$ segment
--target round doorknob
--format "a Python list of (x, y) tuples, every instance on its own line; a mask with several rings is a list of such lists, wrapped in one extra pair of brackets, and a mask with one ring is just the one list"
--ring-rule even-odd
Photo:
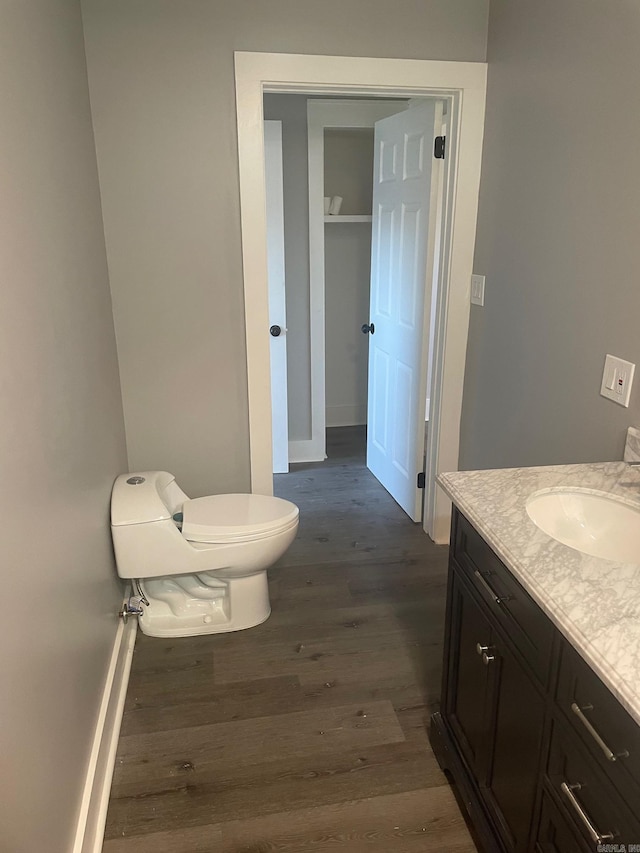
[(363, 324), (361, 328), (362, 333), (367, 334), (369, 333), (374, 334), (375, 332), (375, 327), (374, 323), (368, 324)]
[(280, 326), (278, 325), (272, 325), (270, 328), (270, 332), (271, 336), (277, 337), (281, 334), (282, 330)]

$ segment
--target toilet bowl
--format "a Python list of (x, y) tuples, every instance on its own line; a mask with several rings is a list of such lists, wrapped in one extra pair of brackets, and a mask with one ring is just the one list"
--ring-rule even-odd
[(241, 630), (255, 626), (269, 618), (270, 606), (266, 570), (284, 554), (297, 533), (299, 510), (293, 503), (276, 497), (250, 494), (229, 494), (189, 499), (169, 472), (148, 471), (118, 476), (114, 484), (111, 501), (111, 527), (118, 574), (121, 578), (134, 579), (143, 600), (139, 623), (144, 634), (158, 637), (185, 636)]

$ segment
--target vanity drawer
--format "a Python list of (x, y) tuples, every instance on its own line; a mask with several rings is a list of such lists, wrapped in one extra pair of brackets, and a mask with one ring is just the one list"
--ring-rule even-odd
[(578, 836), (571, 821), (555, 804), (551, 796), (543, 789), (541, 808), (536, 838), (535, 849), (536, 853), (584, 853), (591, 850)]
[(561, 709), (567, 721), (624, 798), (635, 809), (640, 808), (640, 728), (598, 677), (568, 643), (563, 643), (556, 695), (556, 703)]
[(456, 509), (452, 542), (452, 554), (457, 563), (504, 629), (509, 638), (543, 684), (547, 684), (554, 633), (553, 625), (528, 594), (512, 575), (466, 518)]
[(573, 733), (556, 720), (553, 724), (546, 778), (546, 783), (553, 790), (556, 800), (561, 806), (561, 811), (568, 816), (584, 841), (593, 845), (599, 842), (605, 844), (640, 844), (640, 823), (608, 779), (584, 749)]

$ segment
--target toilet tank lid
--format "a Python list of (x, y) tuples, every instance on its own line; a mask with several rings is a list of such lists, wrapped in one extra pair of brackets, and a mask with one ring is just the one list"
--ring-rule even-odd
[(111, 499), (111, 526), (118, 526), (139, 524), (170, 519), (171, 513), (164, 499), (166, 489), (176, 478), (168, 472), (158, 471), (144, 471), (120, 475), (116, 480), (113, 487)]

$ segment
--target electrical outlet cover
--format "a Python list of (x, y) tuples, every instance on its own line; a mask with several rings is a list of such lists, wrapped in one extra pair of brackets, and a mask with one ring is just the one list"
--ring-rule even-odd
[(479, 275), (471, 275), (471, 303), (484, 307), (485, 276)]
[(628, 407), (635, 369), (635, 364), (629, 362), (614, 356), (607, 354), (605, 360), (600, 394), (606, 398), (623, 406)]

